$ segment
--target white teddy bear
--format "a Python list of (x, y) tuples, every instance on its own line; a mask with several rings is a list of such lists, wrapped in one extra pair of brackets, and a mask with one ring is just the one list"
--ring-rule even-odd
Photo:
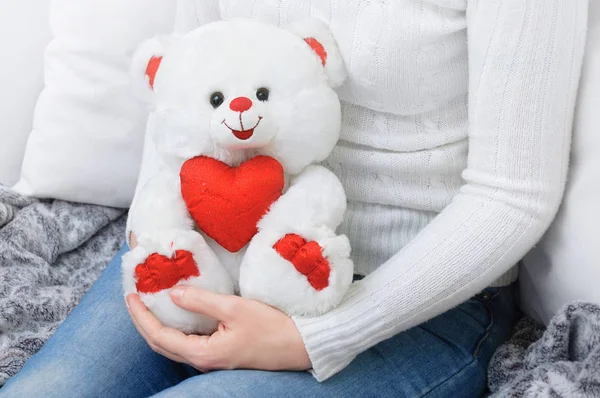
[(353, 269), (348, 238), (335, 233), (346, 209), (346, 198), (342, 185), (334, 174), (318, 164), (330, 154), (339, 138), (341, 115), (339, 100), (333, 88), (343, 83), (345, 76), (343, 61), (326, 25), (315, 19), (304, 20), (283, 29), (253, 21), (239, 19), (208, 24), (184, 35), (153, 39), (143, 45), (134, 58), (134, 74), (143, 85), (153, 105), (154, 145), (166, 167), (140, 188), (129, 221), (131, 231), (137, 238), (137, 246), (123, 257), (124, 294), (138, 293), (145, 304), (166, 325), (190, 333), (210, 333), (216, 329), (217, 321), (181, 309), (170, 300), (168, 293), (174, 285), (190, 285), (223, 294), (239, 293), (243, 297), (262, 301), (290, 315), (319, 315), (337, 306), (352, 282)]

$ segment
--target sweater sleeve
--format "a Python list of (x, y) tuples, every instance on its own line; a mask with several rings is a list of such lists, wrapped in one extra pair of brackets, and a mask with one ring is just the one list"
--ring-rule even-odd
[(489, 285), (519, 261), (541, 237), (550, 224), (560, 204), (567, 174), (573, 117), (583, 55), (587, 22), (588, 0), (468, 0), (467, 15), (469, 54), (469, 144), (468, 166), (463, 175), (465, 183), (451, 203), (403, 249), (369, 276), (353, 286), (340, 307), (322, 316), (312, 318), (294, 317), (312, 362), (314, 376), (321, 382), (342, 370), (360, 353), (380, 342), (442, 313), (463, 302)]

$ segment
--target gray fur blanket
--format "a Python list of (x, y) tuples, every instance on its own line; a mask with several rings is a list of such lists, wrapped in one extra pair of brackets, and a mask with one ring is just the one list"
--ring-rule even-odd
[(564, 307), (552, 319), (545, 331), (529, 318), (525, 317), (520, 320), (515, 329), (515, 333), (509, 342), (499, 348), (492, 359), (488, 372), (489, 385), (494, 397), (547, 397), (586, 398), (600, 397), (600, 306), (587, 303), (574, 303)]
[(100, 206), (76, 204), (55, 200), (34, 200), (23, 197), (8, 188), (0, 186), (0, 386), (20, 369), (28, 358), (37, 352), (88, 290), (117, 251), (124, 240), (125, 218), (124, 211)]

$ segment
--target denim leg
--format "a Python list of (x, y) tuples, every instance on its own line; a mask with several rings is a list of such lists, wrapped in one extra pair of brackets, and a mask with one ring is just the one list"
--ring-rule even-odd
[(381, 343), (360, 355), (343, 372), (320, 384), (307, 372), (273, 372), (242, 370), (214, 372), (189, 378), (180, 384), (160, 393), (155, 397), (261, 397), (395, 397), (480, 397), (486, 390), (486, 368), (493, 351), (509, 337), (516, 318), (516, 305), (513, 292), (514, 286), (504, 288), (491, 288), (444, 314)]
[(494, 350), (508, 338), (516, 317), (516, 306), (512, 287), (490, 289), (450, 311), (381, 343), (360, 355), (342, 372), (323, 383), (318, 383), (306, 372), (223, 371), (200, 375), (188, 366), (177, 364), (151, 351), (135, 329), (125, 308), (121, 291), (120, 257), (127, 248), (123, 248), (84, 299), (38, 354), (31, 358), (23, 369), (0, 390), (0, 397), (38, 398), (71, 397), (149, 397), (162, 391), (158, 397), (213, 397), (232, 396), (237, 397), (302, 396), (343, 397), (350, 396), (373, 397), (479, 397), (485, 390), (485, 369)]
[(124, 397), (146, 397), (175, 385), (194, 373), (190, 368), (173, 362), (153, 352), (137, 332), (127, 312), (122, 293), (121, 270), (121, 257), (128, 249), (124, 247), (103, 273), (97, 282), (42, 349), (26, 363), (25, 367), (0, 390), (0, 397), (15, 398), (41, 397), (45, 398)]

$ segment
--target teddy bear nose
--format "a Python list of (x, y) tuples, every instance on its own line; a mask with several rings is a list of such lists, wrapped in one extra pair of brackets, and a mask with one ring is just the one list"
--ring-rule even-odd
[(252, 102), (249, 98), (245, 97), (238, 97), (234, 99), (233, 99), (230, 104), (230, 109), (234, 111), (241, 112), (243, 112), (249, 110), (252, 106)]

